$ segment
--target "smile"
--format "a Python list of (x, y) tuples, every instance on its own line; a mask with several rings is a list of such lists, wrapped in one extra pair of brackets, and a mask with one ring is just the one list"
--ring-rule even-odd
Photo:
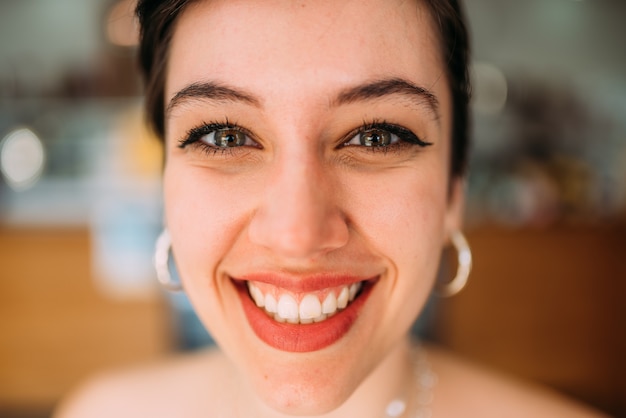
[(349, 334), (377, 281), (378, 277), (367, 279), (352, 277), (313, 277), (294, 279), (284, 279), (270, 275), (233, 279), (247, 321), (255, 335), (266, 344), (281, 351), (290, 352), (309, 352), (323, 349), (339, 341)]
[(258, 308), (262, 308), (268, 315), (278, 322), (287, 322), (293, 324), (310, 324), (324, 321), (339, 311), (345, 309), (357, 296), (362, 288), (363, 282), (358, 282), (347, 285), (324, 289), (320, 291), (301, 294), (294, 294), (278, 287), (265, 283), (248, 281), (247, 285), (250, 296)]

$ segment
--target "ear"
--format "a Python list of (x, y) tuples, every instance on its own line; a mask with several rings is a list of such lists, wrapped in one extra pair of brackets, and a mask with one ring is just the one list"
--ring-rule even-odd
[(462, 230), (465, 199), (464, 191), (465, 187), (465, 179), (461, 176), (456, 176), (451, 179), (445, 223), (445, 236), (447, 241), (453, 232)]

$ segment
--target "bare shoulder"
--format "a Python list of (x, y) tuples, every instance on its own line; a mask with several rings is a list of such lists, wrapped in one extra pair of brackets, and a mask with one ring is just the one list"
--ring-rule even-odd
[(220, 395), (220, 387), (224, 385), (224, 381), (230, 374), (230, 364), (220, 352), (214, 349), (181, 356), (166, 360), (161, 363), (120, 371), (112, 371), (95, 376), (86, 382), (60, 404), (53, 418), (83, 418), (136, 417), (147, 416), (155, 418), (161, 417), (184, 416), (195, 417), (198, 411), (220, 403), (214, 402)]
[(581, 418), (596, 418), (607, 416), (581, 404), (568, 399), (549, 389), (515, 380), (492, 371), (488, 371), (459, 358), (446, 350), (428, 346), (428, 355), (433, 368), (438, 377), (435, 400), (433, 406), (436, 416), (456, 416), (488, 418), (556, 417)]

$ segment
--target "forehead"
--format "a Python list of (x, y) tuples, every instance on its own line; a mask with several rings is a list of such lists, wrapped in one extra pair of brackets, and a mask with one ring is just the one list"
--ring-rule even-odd
[(171, 46), (166, 84), (166, 99), (185, 86), (200, 80), (216, 80), (260, 93), (260, 97), (282, 97), (286, 94), (317, 92), (320, 97), (327, 91), (368, 80), (395, 77), (404, 78), (435, 91), (444, 89), (445, 79), (438, 39), (431, 17), (423, 4), (416, 0), (357, 0), (349, 1), (327, 0), (206, 0), (193, 3), (179, 16)]

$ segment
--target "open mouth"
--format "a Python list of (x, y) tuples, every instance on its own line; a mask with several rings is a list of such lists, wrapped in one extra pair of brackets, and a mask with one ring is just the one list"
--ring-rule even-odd
[(293, 324), (310, 324), (324, 321), (346, 308), (359, 296), (364, 282), (358, 282), (346, 285), (329, 288), (314, 292), (295, 294), (265, 283), (248, 281), (247, 286), (249, 295), (257, 307), (262, 309), (277, 322), (285, 322)]
[(378, 279), (376, 278), (358, 281), (347, 281), (343, 283), (328, 283), (326, 287), (309, 288), (312, 282), (302, 281), (300, 287), (290, 282), (291, 286), (281, 286), (251, 279), (245, 280), (232, 279), (242, 304), (244, 313), (252, 330), (261, 340), (270, 346), (285, 352), (308, 352), (322, 349), (335, 343), (347, 335), (356, 322)]

